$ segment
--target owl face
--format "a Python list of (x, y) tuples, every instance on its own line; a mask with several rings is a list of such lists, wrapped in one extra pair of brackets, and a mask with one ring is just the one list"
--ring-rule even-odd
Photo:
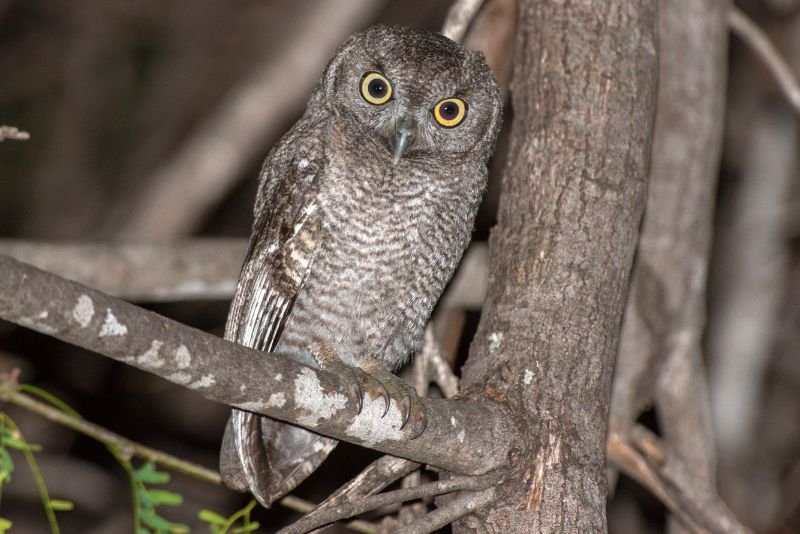
[(397, 27), (376, 26), (354, 36), (341, 47), (329, 66), (323, 81), (326, 104), (338, 115), (344, 117), (358, 135), (375, 142), (376, 150), (380, 151), (396, 165), (403, 161), (434, 157), (457, 158), (476, 156), (486, 159), (491, 153), (499, 126), (501, 103), (499, 90), (492, 74), (481, 53), (467, 51), (456, 43), (438, 34)]

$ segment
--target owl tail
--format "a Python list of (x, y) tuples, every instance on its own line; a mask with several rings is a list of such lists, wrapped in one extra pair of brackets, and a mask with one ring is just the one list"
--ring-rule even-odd
[(234, 409), (226, 427), (220, 457), (220, 469), (223, 481), (230, 488), (241, 491), (250, 491), (263, 506), (268, 507), (276, 500), (292, 490), (313, 472), (336, 446), (338, 441), (314, 433), (299, 427), (247, 412)]

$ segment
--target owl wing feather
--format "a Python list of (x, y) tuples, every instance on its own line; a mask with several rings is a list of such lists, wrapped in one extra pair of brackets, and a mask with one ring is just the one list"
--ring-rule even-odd
[[(275, 349), (295, 301), (311, 269), (319, 238), (320, 225), (315, 201), (319, 175), (324, 166), (324, 153), (314, 138), (303, 133), (310, 124), (301, 119), (292, 131), (284, 137), (266, 159), (260, 179), (250, 243), (226, 326), (225, 339), (268, 352)], [(241, 490), (250, 490), (265, 507), (295, 486), (316, 468), (335, 445), (336, 441), (248, 412), (234, 409), (226, 431), (221, 454), (221, 471), (226, 485)], [(320, 456), (309, 462), (309, 456)]]

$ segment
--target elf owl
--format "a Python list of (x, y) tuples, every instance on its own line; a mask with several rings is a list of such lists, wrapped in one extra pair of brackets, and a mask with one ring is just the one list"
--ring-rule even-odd
[[(226, 339), (343, 375), (359, 395), (382, 396), (387, 410), (393, 402), (417, 434), (424, 429), (424, 409), (411, 388), (391, 373), (422, 345), (424, 325), (467, 245), (487, 177), (487, 166), (501, 121), (501, 98), (496, 82), (481, 53), (466, 50), (440, 34), (379, 25), (351, 37), (337, 51), (310, 97), (305, 113), (269, 154), (261, 171), (250, 244), (226, 326)], [(300, 483), (325, 459), (337, 442), (293, 425), (235, 409), (228, 423), (221, 453), (221, 470), (227, 486), (252, 492), (265, 507)]]

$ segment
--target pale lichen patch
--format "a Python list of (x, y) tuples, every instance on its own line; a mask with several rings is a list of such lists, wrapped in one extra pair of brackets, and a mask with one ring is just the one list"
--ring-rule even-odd
[(192, 378), (191, 374), (183, 372), (179, 372), (171, 374), (166, 378), (171, 381), (178, 384), (184, 385), (190, 382)]
[(493, 332), (488, 336), (489, 348), (490, 351), (496, 351), (501, 347), (503, 339), (503, 332)]
[(127, 326), (119, 322), (110, 309), (107, 309), (106, 317), (100, 331), (99, 336), (100, 337), (119, 336), (126, 335), (128, 331)]
[(52, 335), (56, 333), (57, 329), (51, 326), (45, 324), (41, 321), (49, 316), (48, 312), (45, 310), (32, 317), (19, 317), (19, 324), (48, 335)]
[(90, 323), (95, 313), (92, 299), (88, 295), (82, 294), (78, 299), (78, 301), (72, 311), (72, 315), (78, 324), (83, 328), (87, 327)]
[(286, 398), (283, 392), (278, 392), (270, 395), (267, 404), (269, 407), (273, 407), (282, 408), (286, 402)]
[(176, 365), (178, 369), (185, 369), (191, 366), (191, 355), (188, 349), (185, 345), (181, 344), (176, 350), (175, 355), (175, 359)]
[(212, 375), (203, 375), (201, 378), (189, 385), (189, 388), (194, 389), (204, 388), (212, 386), (216, 383), (216, 378)]
[(311, 412), (298, 418), (298, 422), (304, 426), (316, 426), (320, 418), (327, 419), (346, 406), (348, 397), (339, 393), (326, 394), (316, 373), (311, 368), (303, 368), (297, 376), (294, 382), (294, 396), (297, 407)]
[(367, 446), (372, 446), (378, 443), (388, 441), (398, 441), (405, 438), (400, 427), (402, 420), (402, 415), (396, 405), (392, 403), (386, 415), (382, 417), (385, 407), (383, 399), (379, 397), (374, 400), (367, 394), (364, 398), (362, 410), (345, 431), (346, 435), (359, 439)]
[(146, 351), (137, 358), (137, 363), (144, 366), (154, 368), (159, 368), (164, 366), (166, 362), (161, 358), (159, 353), (162, 346), (163, 346), (163, 342), (159, 340), (153, 340), (148, 350)]
[(534, 374), (531, 370), (526, 368), (524, 373), (523, 382), (526, 385), (530, 385), (534, 376)]

